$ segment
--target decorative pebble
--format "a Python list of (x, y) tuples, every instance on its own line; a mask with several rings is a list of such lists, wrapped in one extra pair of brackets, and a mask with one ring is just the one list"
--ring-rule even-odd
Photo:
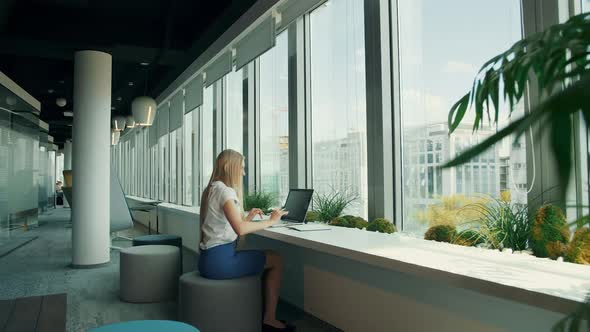
[(560, 257), (557, 258), (558, 263), (559, 262), (563, 262), (564, 260), (564, 258), (560, 256)]
[(502, 251), (505, 253), (512, 254), (513, 252), (514, 251), (510, 248), (504, 248)]

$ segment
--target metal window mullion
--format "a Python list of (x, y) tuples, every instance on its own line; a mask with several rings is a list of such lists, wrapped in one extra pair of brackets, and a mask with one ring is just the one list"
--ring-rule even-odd
[(298, 87), (302, 87), (303, 98), (304, 102), (304, 119), (305, 157), (305, 188), (313, 188), (313, 153), (312, 144), (313, 140), (312, 121), (311, 92), (312, 85), (311, 74), (311, 24), (310, 15), (306, 14), (303, 18), (302, 28), (297, 30), (303, 37), (302, 44), (304, 57), (300, 60), (299, 69), (299, 73), (303, 73), (303, 76), (298, 81)]
[(391, 97), (392, 103), (391, 108), (393, 127), (392, 137), (393, 155), (393, 185), (394, 191), (393, 195), (394, 221), (399, 228), (403, 230), (404, 224), (403, 213), (404, 209), (403, 184), (403, 148), (401, 98), (400, 60), (399, 53), (399, 41), (398, 0), (390, 0), (390, 33), (389, 37), (391, 52)]
[[(553, 156), (551, 152), (551, 146), (550, 137), (542, 132), (544, 125), (540, 123), (532, 126), (534, 141), (534, 145), (530, 138), (530, 135), (526, 135), (527, 175), (527, 183), (532, 189), (528, 196), (528, 205), (530, 213), (535, 213), (540, 205), (546, 202), (552, 202), (560, 206), (565, 207), (565, 202), (560, 200), (559, 178)], [(551, 25), (559, 22), (558, 3), (551, 1), (540, 2), (535, 0), (522, 0), (523, 37), (527, 37), (540, 31)], [(530, 112), (530, 110), (538, 105), (541, 97), (538, 93), (538, 86), (535, 80), (531, 80), (527, 94), (528, 98), (524, 98), (525, 106), (525, 112)], [(532, 176), (536, 172), (535, 183), (532, 183)], [(534, 148), (534, 161), (532, 152)]]
[(289, 150), (289, 184), (290, 188), (304, 188), (306, 185), (306, 171), (305, 118), (305, 83), (303, 79), (299, 79), (305, 77), (305, 67), (303, 59), (305, 54), (304, 39), (304, 24), (302, 20), (298, 20), (287, 28), (288, 38), (288, 106)]
[(370, 220), (383, 217), (395, 221), (393, 203), (394, 199), (393, 180), (393, 133), (391, 87), (391, 60), (389, 6), (389, 0), (364, 0), (365, 45), (366, 89), (367, 135), (368, 201), (368, 215)]
[(261, 160), (260, 137), (260, 129), (261, 131), (260, 122), (260, 62), (259, 57), (254, 63), (254, 79), (252, 83), (253, 90), (254, 90), (252, 94), (253, 98), (253, 103), (251, 104), (254, 110), (253, 115), (253, 119), (252, 128), (254, 132), (255, 161), (254, 172), (255, 172), (254, 179), (254, 190), (258, 191), (261, 190), (261, 185), (262, 181), (261, 176)]
[(255, 72), (257, 60), (248, 64), (244, 69), (243, 94), (243, 104), (244, 128), (243, 145), (246, 168), (246, 177), (244, 185), (245, 192), (253, 192), (256, 187), (256, 174), (257, 167), (256, 158), (258, 151), (256, 148), (257, 133), (256, 128), (256, 115), (257, 109), (255, 104), (256, 84), (256, 77)]

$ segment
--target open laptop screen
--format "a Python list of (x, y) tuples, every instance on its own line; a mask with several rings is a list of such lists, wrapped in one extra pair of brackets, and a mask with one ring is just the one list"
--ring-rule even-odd
[(291, 189), (288, 196), (285, 204), (284, 209), (288, 211), (288, 215), (283, 216), (282, 220), (297, 222), (304, 222), (307, 211), (312, 198), (313, 193), (313, 189)]

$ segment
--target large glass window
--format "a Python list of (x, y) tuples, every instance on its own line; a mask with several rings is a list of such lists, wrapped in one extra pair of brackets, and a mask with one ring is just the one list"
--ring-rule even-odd
[(331, 0), (310, 13), (311, 71), (312, 141), (313, 157), (313, 187), (319, 195), (335, 191), (359, 197), (344, 213), (367, 217), (367, 189), (366, 108), (365, 75), (364, 19), (363, 1), (353, 0)]
[(184, 190), (183, 201), (184, 205), (192, 206), (194, 204), (193, 195), (193, 191), (196, 185), (196, 177), (193, 176), (193, 156), (198, 154), (197, 147), (197, 133), (198, 123), (195, 123), (201, 108), (197, 108), (191, 112), (184, 115), (183, 130), (184, 139), (183, 152), (183, 186)]
[[(479, 68), (485, 61), (503, 51), (522, 38), (520, 1), (456, 0), (452, 7), (444, 2), (433, 0), (399, 0), (399, 40), (401, 80), (401, 109), (402, 127), (403, 229), (420, 235), (431, 225), (443, 222), (460, 223), (464, 221), (461, 217), (439, 220), (441, 213), (456, 214), (458, 208), (484, 196), (500, 197), (500, 191), (509, 191), (513, 203), (526, 204), (526, 159), (524, 138), (513, 144), (510, 138), (460, 167), (449, 169), (440, 169), (441, 165), (462, 151), (481, 141), (495, 132), (496, 128), (486, 126), (474, 134), (472, 128), (473, 118), (466, 117), (462, 125), (449, 137), (447, 128), (448, 112), (451, 106), (469, 90)], [(503, 106), (499, 127), (505, 126), (509, 122), (507, 106)], [(514, 118), (522, 115), (524, 108), (519, 105)], [(433, 209), (444, 212), (436, 214)]]
[(225, 103), (225, 125), (226, 148), (235, 150), (239, 152), (243, 152), (243, 80), (243, 71), (241, 70), (237, 72), (233, 71), (225, 76), (225, 94), (226, 98)]
[(213, 120), (214, 116), (213, 111), (213, 85), (204, 90), (202, 111), (201, 113), (202, 119), (201, 138), (202, 156), (201, 161), (202, 159), (201, 175), (202, 177), (203, 189), (208, 183), (212, 174), (214, 162), (214, 147), (213, 132), (214, 134), (213, 126), (214, 122)]
[(288, 52), (287, 33), (284, 32), (277, 36), (275, 47), (260, 57), (259, 62), (259, 78), (260, 90), (259, 94), (260, 106), (260, 162), (261, 185), (263, 191), (276, 194), (280, 202), (284, 202), (288, 193), (289, 185), (288, 106)]

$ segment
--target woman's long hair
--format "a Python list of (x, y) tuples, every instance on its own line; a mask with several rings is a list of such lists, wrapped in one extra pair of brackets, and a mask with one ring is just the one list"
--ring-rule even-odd
[(241, 210), (243, 199), (243, 186), (242, 165), (244, 158), (240, 153), (234, 150), (228, 149), (221, 152), (217, 157), (210, 180), (203, 193), (201, 198), (200, 213), (200, 227), (202, 227), (208, 209), (211, 184), (216, 181), (221, 181), (227, 186), (233, 188), (237, 194)]

